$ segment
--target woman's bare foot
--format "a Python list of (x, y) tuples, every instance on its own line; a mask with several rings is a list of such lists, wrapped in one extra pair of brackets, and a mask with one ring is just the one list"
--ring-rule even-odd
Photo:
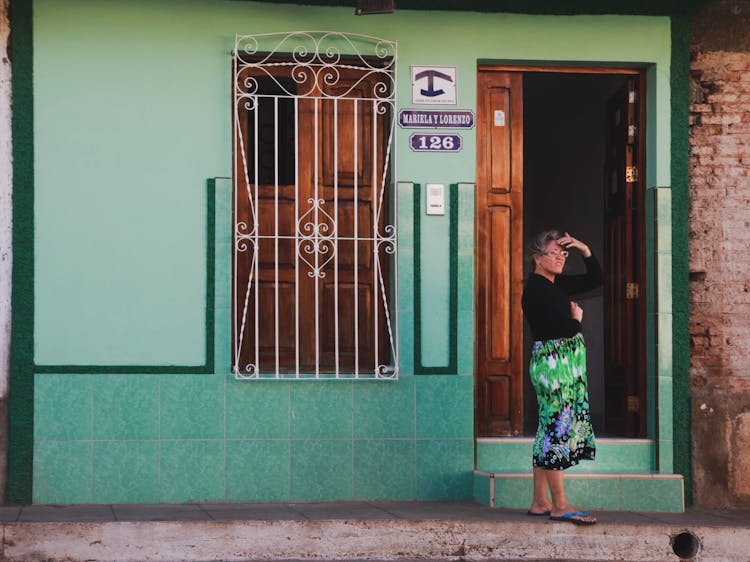
[(585, 512), (581, 512), (576, 510), (569, 504), (560, 509), (553, 509), (550, 514), (550, 519), (556, 521), (561, 521), (568, 522), (579, 525), (592, 525), (596, 523), (597, 519)]
[(545, 503), (539, 503), (533, 502), (527, 513), (530, 515), (537, 515), (541, 516), (546, 515), (550, 515), (553, 507), (551, 503), (543, 504)]

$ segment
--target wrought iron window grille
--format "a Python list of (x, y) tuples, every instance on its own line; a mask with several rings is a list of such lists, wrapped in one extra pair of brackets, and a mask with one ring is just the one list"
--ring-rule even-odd
[(236, 37), (234, 53), (234, 118), (233, 371), (237, 379), (394, 379), (398, 378), (396, 210), (392, 178), (395, 119), (396, 43), (373, 37), (332, 32), (309, 31)]

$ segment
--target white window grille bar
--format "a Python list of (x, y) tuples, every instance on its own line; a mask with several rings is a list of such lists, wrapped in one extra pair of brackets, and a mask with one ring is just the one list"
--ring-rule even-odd
[(373, 344), (374, 350), (374, 373), (377, 373), (379, 364), (379, 353), (378, 308), (379, 295), (378, 286), (379, 246), (377, 242), (379, 230), (378, 227), (378, 215), (377, 210), (378, 204), (377, 191), (378, 165), (377, 161), (378, 151), (378, 146), (377, 139), (378, 129), (377, 125), (378, 107), (377, 102), (373, 100), (372, 105), (372, 173), (371, 177), (372, 191), (372, 211), (373, 231), (372, 235), (373, 239), (373, 288), (371, 298), (371, 305), (373, 312), (373, 334), (375, 335)]
[[(279, 338), (279, 324), (280, 320), (279, 309), (279, 204), (279, 175), (278, 162), (280, 149), (279, 140), (278, 97), (273, 97), (274, 105), (274, 259), (275, 263), (274, 268), (274, 294), (275, 338), (275, 370), (276, 378), (279, 378), (280, 371)], [(257, 329), (259, 323), (256, 315), (256, 320), (255, 324)], [(256, 182), (256, 193), (258, 190)], [(258, 300), (256, 297), (256, 308)]]
[[(251, 224), (239, 223), (237, 219), (237, 205), (235, 205), (235, 235), (237, 239), (235, 243), (235, 250), (246, 251), (248, 242), (252, 245), (253, 251), (248, 281), (245, 291), (242, 322), (237, 342), (236, 357), (238, 358), (246, 324), (248, 303), (254, 273), (257, 272), (258, 239), (257, 224), (257, 189), (256, 193), (256, 203), (253, 207), (249, 178), (244, 136), (240, 135), (240, 147), (243, 163), (243, 174), (246, 186), (246, 193), (250, 207), (251, 219)], [(235, 100), (235, 107), (241, 103), (248, 109), (253, 109), (258, 101), (238, 94)], [(235, 114), (235, 125), (240, 131), (239, 112)], [(235, 374), (239, 374), (239, 366), (237, 361), (234, 368)], [(236, 189), (236, 200), (239, 201), (240, 191)], [(237, 266), (235, 258), (234, 270), (236, 279)], [(256, 132), (257, 130), (257, 110), (255, 116)], [(256, 144), (255, 160), (257, 163), (257, 141)], [(233, 322), (235, 334), (237, 330), (236, 322)], [(257, 167), (256, 169), (256, 185), (257, 183)], [(253, 231), (256, 236), (253, 240)], [(256, 352), (256, 365), (258, 364)]]
[[(300, 242), (299, 237), (299, 229), (297, 226), (297, 217), (299, 217), (299, 154), (295, 149), (295, 182), (294, 221), (295, 227), (294, 242), (295, 254), (294, 261), (295, 283), (295, 378), (300, 378), (300, 321), (299, 298), (299, 254), (298, 250)], [(294, 146), (299, 147), (299, 98), (294, 97)]]
[[(258, 105), (259, 101), (256, 97), (254, 100), (254, 167), (254, 187), (253, 227), (255, 235), (255, 239), (253, 259), (253, 267), (257, 277), (254, 288), (254, 310), (256, 322), (254, 323), (255, 369), (255, 375), (261, 372), (260, 357), (260, 343), (259, 339), (260, 329), (257, 319), (259, 315), (259, 298), (260, 278), (259, 274), (260, 266), (259, 258), (260, 246), (260, 226), (258, 214), (259, 212), (259, 109)], [(252, 271), (248, 282), (252, 284)]]
[[(397, 324), (392, 325), (386, 292), (381, 269), (380, 273), (381, 288), (385, 318), (390, 338), (390, 348), (392, 356), (392, 363), (395, 367), (394, 376), (398, 375), (398, 357), (399, 353), (398, 334), (398, 328)], [(396, 142), (394, 131), (396, 127), (396, 116), (395, 107), (391, 106), (389, 134), (384, 161), (378, 212), (379, 218), (383, 210), (386, 182), (388, 177), (387, 173), (390, 163), (391, 152)], [(386, 253), (393, 255), (393, 269), (390, 273), (395, 290), (394, 295), (398, 295), (398, 257), (396, 232), (394, 226), (385, 226), (385, 233), (391, 237), (385, 241), (386, 247)], [(393, 217), (393, 225), (398, 224), (398, 205), (393, 205), (392, 213)]]
[[(240, 112), (238, 108), (239, 92), (239, 85), (237, 79), (238, 58), (234, 56), (232, 61), (233, 83), (234, 121), (235, 133), (232, 139), (232, 150), (235, 155), (239, 149), (244, 161), (244, 146), (242, 146), (242, 140), (243, 136), (239, 127), (239, 118)], [(237, 377), (238, 371), (239, 344), (237, 337), (237, 328), (236, 315), (233, 313), (231, 326), (232, 336), (232, 341), (234, 344), (234, 356), (232, 362), (232, 371)], [(233, 157), (233, 178), (235, 178), (235, 183), (239, 173), (237, 159)], [(237, 280), (237, 260), (233, 258), (232, 271), (232, 279)], [(238, 222), (237, 217), (237, 204), (235, 202), (232, 214), (235, 229)], [(236, 297), (233, 292), (236, 292), (236, 280), (233, 285), (232, 307), (236, 307)], [(236, 199), (240, 191), (235, 189), (233, 194)], [(236, 251), (233, 246), (233, 254), (236, 258)]]
[(353, 152), (354, 171), (353, 178), (353, 218), (354, 258), (353, 273), (354, 325), (354, 374), (355, 378), (359, 378), (359, 326), (358, 287), (359, 269), (358, 250), (359, 246), (358, 241), (358, 182), (358, 121), (357, 117), (358, 113), (358, 99), (353, 99), (353, 131), (354, 135)]
[(320, 363), (319, 359), (320, 353), (320, 336), (319, 331), (320, 325), (319, 302), (319, 296), (320, 292), (319, 288), (320, 270), (319, 258), (321, 248), (319, 235), (320, 233), (319, 210), (319, 144), (318, 139), (320, 138), (318, 129), (319, 123), (318, 110), (319, 112), (319, 98), (315, 97), (314, 102), (314, 138), (313, 142), (314, 148), (314, 224), (313, 234), (314, 236), (315, 262), (315, 275), (314, 279), (315, 289), (315, 368), (316, 379), (320, 377)]
[[(242, 325), (241, 330), (237, 325), (237, 321), (233, 322), (235, 334), (236, 349), (235, 352), (235, 364), (234, 368), (236, 373), (238, 372), (237, 359), (239, 357), (239, 353), (245, 322), (247, 307), (247, 293), (246, 291), (242, 321)], [(238, 221), (238, 213), (237, 209), (240, 196), (240, 192), (238, 190), (235, 196), (236, 199), (234, 212), (236, 229), (240, 228)], [(240, 150), (243, 156), (243, 162), (245, 159), (245, 149), (242, 135), (240, 135)], [(234, 279), (237, 280), (237, 258), (234, 261)], [(236, 254), (237, 246), (241, 241), (239, 238), (235, 243), (234, 250)], [(247, 169), (244, 165), (244, 171), (246, 182), (247, 180)], [(235, 292), (239, 289), (235, 280)], [(236, 338), (238, 329), (240, 334), (239, 339)], [(238, 122), (239, 118), (237, 113), (236, 119)], [(235, 125), (239, 128), (239, 122)], [(236, 236), (240, 234), (235, 231)], [(249, 285), (247, 289), (249, 291)]]
[[(338, 235), (338, 228), (336, 227), (334, 231), (334, 323), (335, 339), (334, 343), (335, 347), (335, 375), (337, 379), (340, 374), (340, 352), (339, 329), (339, 286), (338, 253), (339, 244)], [(337, 226), (338, 224), (339, 217), (338, 212), (338, 145), (338, 99), (334, 99), (334, 159), (334, 221)]]

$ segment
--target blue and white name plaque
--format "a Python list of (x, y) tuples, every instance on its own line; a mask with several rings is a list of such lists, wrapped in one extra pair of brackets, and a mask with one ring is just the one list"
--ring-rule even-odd
[(470, 110), (433, 110), (403, 109), (399, 111), (399, 125), (403, 128), (432, 128), (469, 129), (473, 128), (475, 124), (474, 113)]
[(419, 152), (457, 152), (461, 150), (462, 146), (462, 137), (457, 134), (445, 134), (439, 133), (433, 134), (415, 133), (410, 136), (410, 147), (412, 151)]

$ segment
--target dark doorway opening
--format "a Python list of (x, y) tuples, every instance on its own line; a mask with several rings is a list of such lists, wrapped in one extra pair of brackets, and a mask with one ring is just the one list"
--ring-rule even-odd
[[(620, 423), (621, 411), (611, 397), (613, 377), (623, 375), (614, 369), (606, 351), (607, 324), (611, 309), (612, 291), (607, 289), (607, 284), (620, 284), (621, 280), (607, 278), (607, 260), (612, 258), (611, 249), (607, 248), (607, 201), (611, 171), (608, 156), (612, 143), (611, 111), (607, 105), (633, 78), (632, 74), (597, 74), (550, 72), (525, 72), (523, 82), (523, 137), (524, 249), (531, 236), (543, 230), (554, 228), (568, 232), (587, 243), (599, 260), (605, 272), (605, 287), (577, 297), (584, 311), (583, 333), (587, 343), (589, 389), (592, 420), (596, 434), (623, 437), (642, 436), (642, 430)], [(524, 375), (524, 434), (535, 435), (537, 419), (535, 394), (528, 377)], [(524, 373), (528, 373), (528, 361), (532, 338), (526, 325), (524, 329)], [(576, 256), (566, 266), (566, 273), (583, 272), (583, 262)], [(629, 188), (640, 191), (640, 183)], [(527, 263), (524, 278), (531, 269)], [(645, 403), (641, 415), (645, 418)], [(643, 215), (642, 205), (638, 212)]]

